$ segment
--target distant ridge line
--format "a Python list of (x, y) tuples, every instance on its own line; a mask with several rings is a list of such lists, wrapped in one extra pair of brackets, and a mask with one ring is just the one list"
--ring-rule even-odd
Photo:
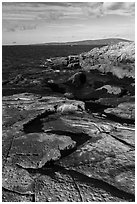
[(42, 46), (46, 45), (44, 46), (49, 45), (49, 46), (52, 45), (50, 46), (55, 45), (71, 45), (69, 46), (78, 45), (89, 45), (94, 46), (98, 45), (99, 46), (103, 46), (112, 44), (116, 44), (120, 42), (133, 42), (133, 41), (125, 39), (119, 38), (107, 38), (105, 39), (89, 40), (85, 40), (70, 42), (55, 42), (43, 43), (27, 44), (14, 44), (16, 43), (12, 44), (2, 45), (3, 46)]
[(37, 45), (102, 45), (115, 44), (121, 42), (133, 42), (131, 41), (126, 39), (116, 38), (108, 38), (106, 39), (89, 40), (76, 41), (72, 42), (54, 42), (46, 43), (34, 44)]

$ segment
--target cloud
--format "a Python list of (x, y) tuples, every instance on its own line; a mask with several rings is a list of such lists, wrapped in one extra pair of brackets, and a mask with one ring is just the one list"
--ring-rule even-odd
[(19, 2), (17, 3), (13, 2), (11, 3), (3, 3), (3, 4), (2, 8), (3, 20), (27, 20), (43, 20), (52, 20), (57, 19), (64, 15), (64, 7), (62, 10), (60, 7), (61, 3), (53, 3), (53, 5), (50, 4), (52, 3), (25, 3)]
[(10, 22), (6, 20), (3, 22), (3, 23), (2, 27), (4, 28), (2, 28), (4, 32), (11, 32), (20, 31), (31, 30), (35, 30), (37, 28), (37, 24), (33, 23), (28, 23), (30, 22), (25, 23), (27, 22), (22, 22), (19, 24), (18, 22), (14, 21), (15, 22)]
[(118, 10), (122, 8), (123, 10), (124, 6), (124, 3), (122, 2), (111, 2), (113, 3), (108, 3), (104, 4), (107, 9), (110, 10)]
[(36, 24), (33, 24), (29, 25), (23, 25), (17, 28), (20, 30), (35, 30), (37, 26)]
[(111, 3), (105, 3), (103, 4), (104, 12), (105, 13), (109, 14), (122, 15), (133, 16), (135, 12), (135, 3), (133, 2), (113, 2)]
[(41, 2), (32, 2), (34, 3), (28, 2), (25, 3), (21, 2), (7, 2), (9, 3), (3, 2), (2, 7), (3, 19), (14, 20), (14, 18), (18, 19), (19, 20), (28, 20), (45, 19), (49, 20), (51, 17), (51, 20), (56, 20), (59, 18), (68, 17), (72, 18), (73, 17), (77, 18), (82, 16), (86, 18), (87, 16), (89, 17), (93, 17), (105, 15), (109, 14), (128, 15), (133, 15), (135, 11), (135, 3), (133, 2), (114, 2), (110, 3), (106, 2), (105, 3), (101, 2), (45, 2), (39, 3)]
[(17, 30), (14, 28), (6, 27), (8, 28), (4, 28), (4, 31), (9, 32), (15, 32)]
[(83, 11), (87, 16), (92, 17), (98, 17), (103, 15), (103, 2), (98, 2), (94, 3), (88, 3), (84, 5), (81, 7)]
[(73, 9), (77, 7), (77, 8), (81, 8), (81, 10), (83, 13), (83, 15), (91, 17), (100, 17), (105, 15), (114, 14), (114, 15), (133, 16), (135, 13), (135, 2), (82, 2), (76, 3), (78, 2), (72, 3), (73, 2), (69, 3), (68, 2), (67, 6), (73, 8)]
[(3, 28), (8, 31), (11, 32), (18, 30), (29, 30), (36, 29), (37, 25), (44, 22), (47, 24), (60, 22), (60, 20), (68, 20), (77, 19), (78, 22), (80, 19), (84, 19), (95, 18), (105, 16), (113, 14), (113, 15), (134, 16), (135, 10), (135, 3), (133, 2), (104, 2), (50, 2), (32, 2), (34, 3), (28, 2), (3, 2), (2, 5), (2, 12)]

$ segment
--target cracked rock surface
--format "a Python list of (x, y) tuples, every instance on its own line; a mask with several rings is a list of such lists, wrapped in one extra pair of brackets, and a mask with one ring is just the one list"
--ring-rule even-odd
[[(25, 195), (25, 200), (40, 202), (49, 201), (53, 202), (60, 201), (134, 201), (134, 195), (134, 129), (133, 125), (128, 126), (105, 120), (88, 113), (84, 110), (78, 109), (72, 111), (59, 112), (57, 107), (64, 105), (69, 106), (72, 104), (76, 106), (83, 106), (82, 102), (58, 97), (40, 97), (36, 95), (23, 94), (3, 97), (3, 107), (5, 115), (3, 122), (3, 199), (4, 201), (13, 200), (17, 200), (22, 201)], [(15, 119), (13, 124), (9, 126), (10, 121), (9, 118), (14, 116), (11, 111), (7, 116), (7, 110), (10, 103), (10, 110), (14, 109), (14, 114), (19, 115)]]
[(3, 89), (3, 113), (2, 158), (2, 180), (3, 202), (85, 202), (131, 202), (135, 201), (135, 122), (134, 59), (134, 43), (120, 43), (116, 45), (111, 45), (100, 48), (95, 48), (87, 53), (83, 53), (74, 57), (71, 56), (51, 59), (45, 63), (43, 70), (39, 67), (36, 74), (35, 69), (20, 75), (16, 74), (16, 78), (10, 75)]

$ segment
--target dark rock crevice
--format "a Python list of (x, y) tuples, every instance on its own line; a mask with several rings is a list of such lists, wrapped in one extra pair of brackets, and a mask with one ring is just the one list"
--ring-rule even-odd
[(43, 124), (42, 119), (48, 117), (48, 116), (53, 114), (56, 112), (54, 111), (45, 111), (45, 112), (40, 115), (39, 115), (35, 118), (27, 123), (23, 125), (23, 130), (27, 135), (27, 133), (31, 133), (38, 132), (36, 133), (44, 132), (43, 128)]
[[(25, 193), (23, 194), (19, 192), (13, 191), (15, 190), (10, 190), (4, 187), (2, 187), (2, 192), (9, 194), (14, 194), (14, 198), (15, 200), (15, 195), (19, 196), (20, 197), (24, 196), (29, 197), (29, 201), (32, 202), (36, 202), (35, 193), (33, 194)], [(11, 202), (11, 201), (12, 200), (8, 201)]]
[(71, 173), (71, 177), (74, 183), (80, 197), (82, 203), (83, 201), (84, 203), (84, 199), (79, 186), (75, 180), (75, 179)]
[(113, 106), (109, 105), (105, 105), (97, 103), (92, 100), (93, 101), (85, 101), (85, 109), (87, 112), (92, 114), (93, 113), (98, 113), (99, 115), (103, 115), (102, 114), (106, 116), (106, 120), (117, 122), (121, 124), (133, 124), (133, 125), (135, 124), (135, 120), (134, 119), (122, 118), (117, 116), (113, 114), (105, 113), (104, 110), (108, 108), (110, 108)]
[(108, 120), (120, 123), (121, 124), (133, 124), (134, 125), (135, 124), (135, 120), (133, 119), (123, 118), (113, 115), (115, 114), (104, 113), (107, 117)]
[(119, 137), (114, 135), (110, 133), (108, 134), (111, 136), (122, 143), (134, 149), (135, 151), (135, 145), (129, 144), (131, 143), (127, 142)]
[(111, 108), (111, 106), (107, 105), (97, 104), (99, 103), (94, 102), (93, 98), (92, 101), (85, 101), (85, 110), (91, 113), (103, 113), (103, 111), (107, 108)]
[(10, 190), (4, 187), (2, 187), (2, 190), (6, 192), (12, 192), (17, 194), (18, 195), (22, 195), (31, 196), (32, 198), (32, 203), (34, 199), (34, 197), (33, 199), (34, 195), (34, 194), (27, 193), (23, 193), (12, 190)]
[(52, 131), (48, 131), (47, 133), (51, 133), (59, 135), (63, 135), (68, 136), (72, 138), (72, 140), (76, 141), (77, 146), (84, 144), (85, 142), (91, 139), (91, 138), (88, 134), (84, 133), (76, 133), (60, 130), (50, 130)]
[(75, 179), (75, 184), (76, 182), (78, 186), (79, 184), (77, 183), (81, 182), (84, 183), (88, 183), (90, 186), (90, 184), (93, 185), (98, 188), (98, 187), (103, 189), (109, 192), (114, 196), (117, 197), (133, 202), (135, 201), (135, 195), (130, 193), (124, 192), (126, 191), (121, 190), (110, 184), (102, 180), (93, 178), (91, 177), (89, 177), (78, 171), (73, 170), (69, 170), (69, 167), (68, 169), (57, 165), (54, 165), (52, 168), (54, 172), (59, 172), (63, 173), (63, 172), (68, 174)]
[[(95, 187), (96, 188), (100, 188), (110, 193), (112, 196), (117, 197), (123, 199), (127, 201), (134, 202), (135, 200), (135, 195), (131, 193), (126, 192), (110, 184), (105, 181), (95, 178), (89, 177), (86, 175), (80, 172), (75, 170), (71, 170), (68, 168), (63, 167), (55, 164), (51, 162), (52, 163), (50, 163), (39, 169), (27, 169), (27, 170), (32, 176), (32, 177), (37, 174), (39, 175), (35, 178), (35, 182), (41, 175), (47, 175), (58, 182), (59, 182), (55, 176), (55, 173), (58, 172), (62, 174), (66, 174), (70, 175), (80, 196), (81, 200), (81, 202), (84, 202), (84, 199), (80, 190), (80, 184), (83, 183), (84, 183), (90, 186), (90, 185)], [(133, 169), (134, 167), (130, 165), (123, 169), (127, 170), (127, 168), (129, 169)], [(36, 200), (35, 195), (35, 191), (33, 195), (32, 194), (33, 200)], [(120, 170), (119, 170), (120, 172), (122, 171)], [(61, 181), (64, 182), (64, 180)]]
[[(77, 148), (79, 146), (83, 144), (89, 140), (91, 140), (91, 137), (87, 134), (83, 132), (84, 133), (75, 133), (67, 131), (59, 130), (49, 130), (51, 131), (46, 131), (46, 133), (50, 135), (50, 134), (54, 134), (58, 135), (67, 136), (71, 138), (72, 140), (76, 142), (76, 146), (74, 148), (70, 149), (59, 150), (61, 154), (61, 158), (65, 157), (69, 155), (74, 152)], [(29, 133), (41, 133), (43, 132), (44, 134), (43, 121), (41, 119), (45, 118), (45, 113), (41, 115), (36, 118), (30, 122), (24, 125), (24, 132), (28, 134)], [(48, 163), (44, 165), (48, 166), (51, 162), (52, 164), (52, 159), (50, 162), (46, 162)], [(38, 156), (34, 154), (32, 154), (35, 156)], [(26, 156), (28, 155), (26, 154), (25, 154)], [(51, 112), (50, 114), (52, 114)]]
[(7, 153), (6, 154), (3, 164), (3, 169), (4, 167), (5, 166), (10, 153), (10, 151), (12, 147), (14, 141), (15, 135), (12, 135), (11, 140), (10, 138), (10, 142)]
[[(74, 141), (76, 142), (76, 146), (72, 149), (68, 149), (60, 150), (61, 156), (61, 158), (59, 159), (66, 157), (71, 154), (81, 145), (82, 145), (89, 140), (91, 140), (91, 138), (88, 134), (84, 133), (75, 133), (66, 131), (56, 130), (52, 130), (47, 132), (48, 133), (60, 135), (63, 135), (68, 136)], [(94, 141), (94, 138), (93, 139)]]

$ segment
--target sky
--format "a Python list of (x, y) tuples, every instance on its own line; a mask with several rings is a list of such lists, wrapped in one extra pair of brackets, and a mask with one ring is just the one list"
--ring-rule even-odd
[(90, 40), (106, 38), (122, 38), (130, 40), (135, 40), (135, 2), (40, 2), (2, 2), (2, 44), (31, 44), (53, 42), (66, 42), (82, 40)]

